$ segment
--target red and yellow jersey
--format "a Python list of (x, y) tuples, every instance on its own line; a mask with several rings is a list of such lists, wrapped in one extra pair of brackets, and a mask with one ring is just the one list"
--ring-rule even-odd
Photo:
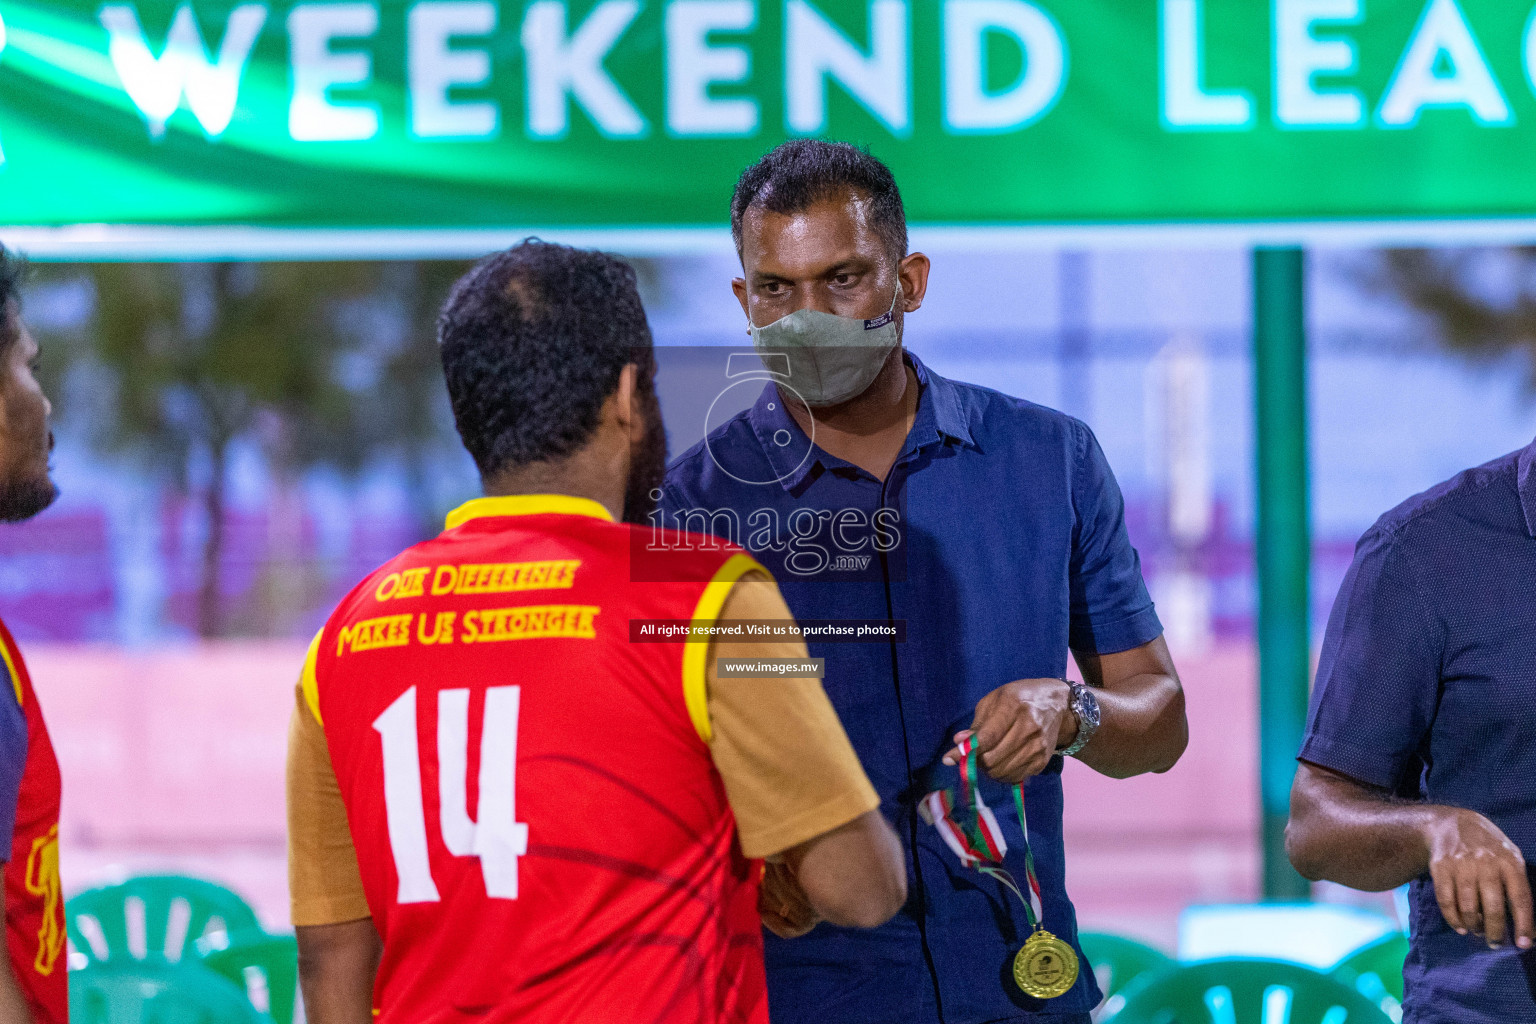
[(58, 839), (61, 792), (60, 771), (31, 681), (12, 636), (0, 623), (0, 655), (7, 677), (0, 689), (0, 839), (9, 836), (9, 856), (4, 867), (6, 940), (12, 970), (36, 1021), (57, 1024), (68, 1021), (68, 994), (64, 910), (60, 881)]
[(323, 730), (346, 812), (369, 909), (385, 944), (374, 993), (382, 1023), (655, 1021), (676, 1024), (767, 1021), (755, 864), (741, 855), (733, 815), (709, 749), (703, 644), (630, 643), (631, 619), (713, 619), (735, 579), (758, 566), (736, 548), (678, 553), (668, 564), (673, 582), (634, 583), (630, 574), (630, 532), (595, 502), (565, 496), (533, 495), (474, 500), (450, 517), (448, 530), (381, 567), (343, 601), (315, 642), (302, 687)]

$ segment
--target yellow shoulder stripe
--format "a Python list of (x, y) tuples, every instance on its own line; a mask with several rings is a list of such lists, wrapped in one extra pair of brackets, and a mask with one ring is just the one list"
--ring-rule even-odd
[(13, 687), (18, 706), (24, 706), (24, 693), (20, 673), (8, 645), (0, 640), (0, 657), (3, 657), (4, 664)]
[[(683, 659), (683, 695), (688, 714), (699, 736), (707, 743), (712, 739), (712, 731), (708, 715), (707, 662), (712, 643), (690, 639), (685, 644)], [(768, 575), (767, 570), (748, 554), (738, 553), (725, 562), (706, 586), (693, 614), (692, 623), (695, 628), (713, 624), (719, 617), (733, 586), (746, 573), (755, 570)]]
[(319, 647), (323, 632), (323, 628), (313, 639), (308, 651), (301, 675), (301, 687), (304, 698), (317, 723), (323, 723), (319, 706), (318, 683), (316, 669)]

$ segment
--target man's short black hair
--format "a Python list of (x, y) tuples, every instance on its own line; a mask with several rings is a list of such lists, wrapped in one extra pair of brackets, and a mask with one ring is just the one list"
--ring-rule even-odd
[(733, 238), (739, 258), (743, 251), (743, 221), (748, 210), (755, 208), (781, 214), (792, 214), (829, 199), (840, 199), (851, 191), (868, 199), (870, 226), (881, 236), (896, 261), (908, 255), (908, 238), (904, 209), (898, 186), (889, 168), (867, 151), (847, 143), (808, 139), (795, 139), (780, 144), (741, 174), (732, 197), (730, 216)]
[(613, 255), (530, 239), (480, 262), (455, 284), (438, 320), (438, 341), (450, 400), (460, 436), (484, 478), (527, 464), (560, 459), (579, 449), (594, 432), (603, 403), (616, 389), (623, 366), (634, 362), (640, 370), (640, 388), (649, 388), (654, 367), (651, 336), (632, 267)]
[(13, 326), (10, 318), (20, 300), (19, 288), (25, 273), (26, 266), (22, 258), (0, 245), (0, 345), (9, 341)]

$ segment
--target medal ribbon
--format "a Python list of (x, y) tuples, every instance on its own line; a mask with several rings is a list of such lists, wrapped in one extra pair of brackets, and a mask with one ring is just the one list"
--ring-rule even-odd
[(1001, 882), (1023, 901), (1030, 929), (1042, 927), (1043, 917), (1041, 893), (1030, 846), (1022, 783), (1012, 787), (1012, 795), (1021, 829), (1027, 888), (1022, 891), (1013, 877), (1002, 865), (1008, 847), (992, 811), (981, 797), (978, 783), (977, 754), (972, 737), (967, 737), (958, 747), (963, 757), (961, 772), (961, 803), (969, 809), (969, 821), (958, 823), (953, 792), (947, 788), (929, 793), (919, 802), (918, 811), (925, 822), (933, 826), (965, 867), (973, 868)]

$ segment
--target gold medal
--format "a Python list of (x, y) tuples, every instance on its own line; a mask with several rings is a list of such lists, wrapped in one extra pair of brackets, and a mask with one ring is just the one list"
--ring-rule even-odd
[(1072, 988), (1079, 974), (1079, 962), (1077, 956), (1067, 943), (1041, 928), (1031, 934), (1014, 959), (1013, 970), (1015, 982), (1024, 993), (1038, 999), (1051, 999), (1063, 995)]

